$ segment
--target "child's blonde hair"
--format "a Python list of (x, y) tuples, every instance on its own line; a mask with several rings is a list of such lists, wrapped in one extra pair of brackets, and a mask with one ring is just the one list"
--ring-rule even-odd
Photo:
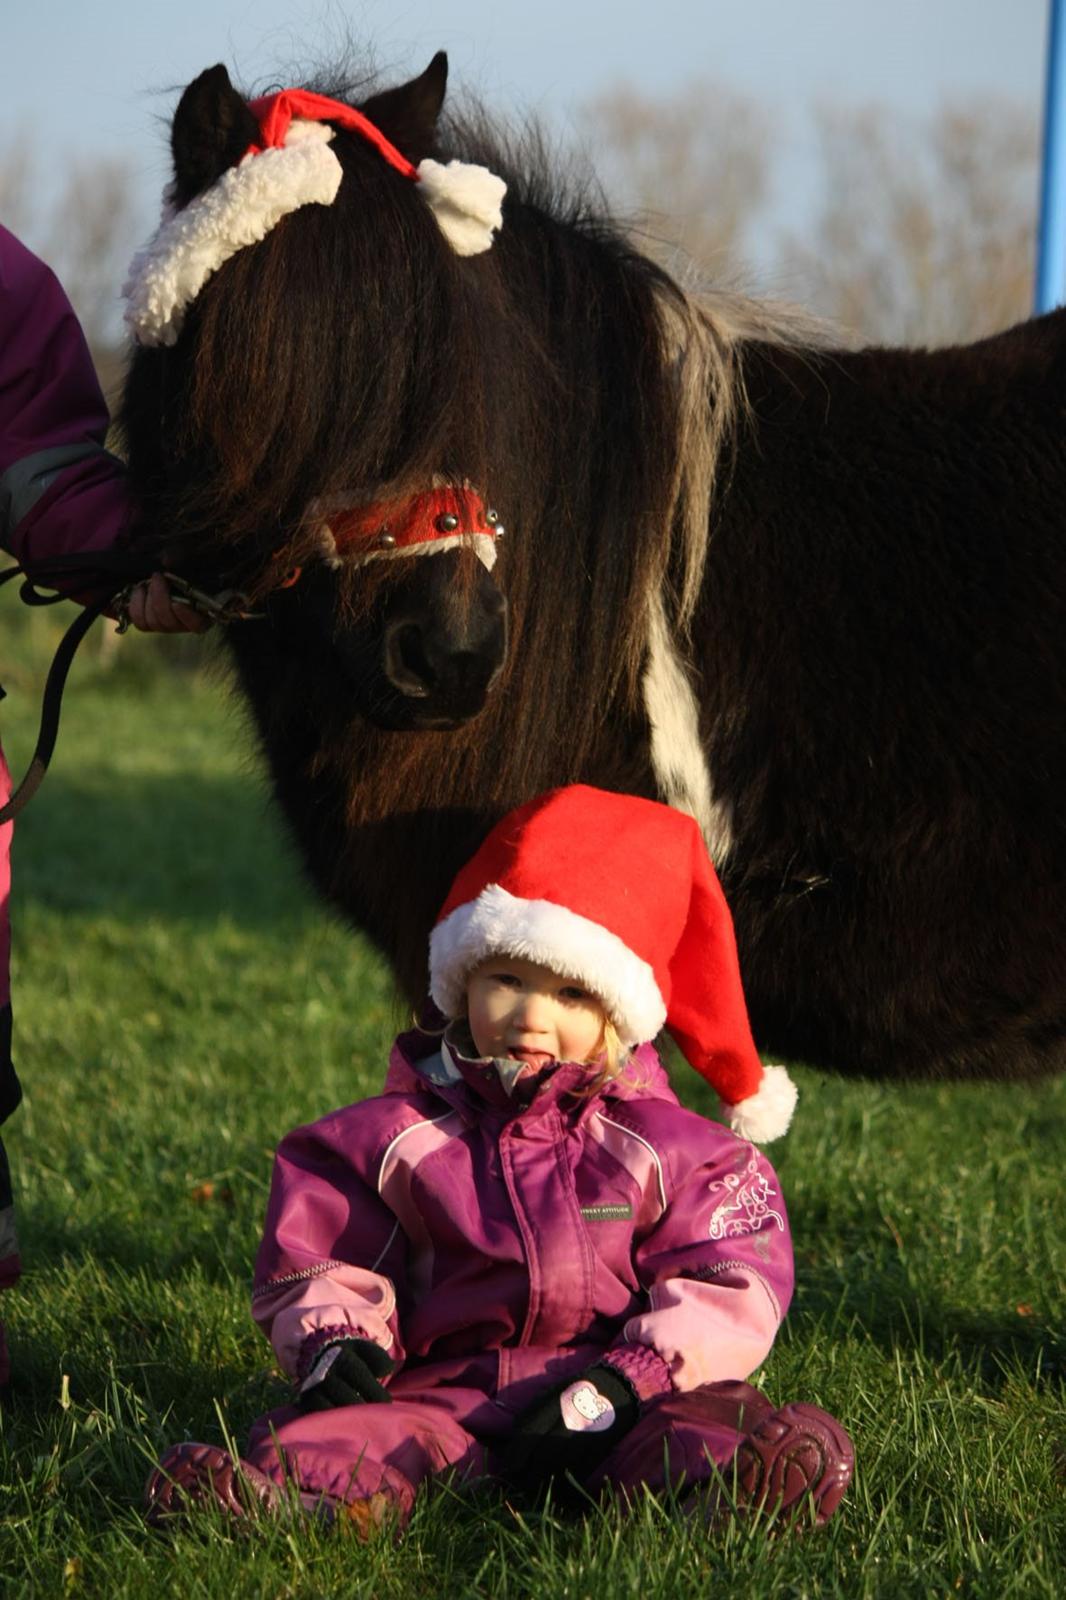
[[(604, 1021), (600, 1040), (587, 1059), (589, 1065), (599, 1064), (600, 1069), (587, 1085), (583, 1085), (578, 1094), (591, 1096), (621, 1073), (629, 1059), (630, 1051), (622, 1042), (614, 1023), (604, 1010)], [(602, 1009), (602, 1002), (596, 997)]]

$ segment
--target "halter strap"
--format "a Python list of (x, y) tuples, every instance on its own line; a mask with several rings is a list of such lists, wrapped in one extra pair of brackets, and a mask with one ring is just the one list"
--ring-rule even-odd
[(449, 486), (436, 488), (401, 502), (351, 506), (341, 498), (320, 506), (339, 558), (358, 563), (391, 556), (432, 554), (453, 546), (472, 545), (480, 560), (491, 570), (496, 558), (496, 542), (505, 532), (494, 510), (486, 508), (480, 495), (472, 489)]

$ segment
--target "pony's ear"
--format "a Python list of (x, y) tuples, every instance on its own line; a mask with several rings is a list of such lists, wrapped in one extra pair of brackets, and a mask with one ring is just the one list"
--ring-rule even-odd
[(210, 186), (226, 170), (237, 162), (251, 143), (258, 139), (259, 129), (255, 118), (244, 100), (233, 87), (225, 67), (220, 64), (204, 71), (185, 89), (174, 116), (171, 139), (174, 167), (174, 197), (179, 208)]
[(446, 52), (440, 51), (433, 58), (425, 71), (405, 85), (373, 95), (360, 109), (415, 166), (435, 149), (436, 128), (446, 91), (448, 64)]

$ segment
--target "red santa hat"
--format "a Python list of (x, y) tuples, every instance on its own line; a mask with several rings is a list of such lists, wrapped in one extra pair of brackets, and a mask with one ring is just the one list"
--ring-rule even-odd
[(145, 346), (175, 344), (187, 309), (210, 276), (239, 250), (260, 240), (285, 216), (307, 204), (333, 204), (342, 182), (342, 166), (329, 146), (335, 134), (330, 122), (364, 138), (401, 177), (417, 185), (449, 243), (458, 255), (474, 255), (489, 249), (501, 224), (505, 182), (483, 167), (453, 160), (445, 165), (428, 158), (414, 166), (365, 115), (347, 104), (309, 91), (290, 89), (248, 102), (260, 128), (260, 142), (252, 144), (239, 163), (179, 210), (166, 192), (161, 220), (155, 234), (133, 259), (123, 290), (127, 303), (125, 318), (134, 339)]
[(690, 1063), (719, 1093), (727, 1121), (741, 1137), (768, 1142), (787, 1131), (797, 1092), (783, 1066), (763, 1066), (751, 1036), (730, 913), (697, 825), (691, 817), (653, 801), (576, 785), (541, 796), (503, 818), (456, 878), (430, 938), (430, 993), (447, 1017), (463, 1013), (467, 977), (483, 960), (500, 953), (528, 959), (574, 978), (598, 997), (626, 1045), (650, 1041), (665, 1025)]

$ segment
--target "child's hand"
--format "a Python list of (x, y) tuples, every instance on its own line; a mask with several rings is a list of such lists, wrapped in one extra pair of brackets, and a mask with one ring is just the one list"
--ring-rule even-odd
[(395, 1363), (379, 1345), (372, 1341), (356, 1337), (336, 1341), (324, 1347), (299, 1389), (297, 1404), (302, 1412), (307, 1412), (365, 1403), (391, 1403), (391, 1396), (378, 1379), (394, 1371)]
[(594, 1469), (638, 1420), (641, 1403), (629, 1382), (610, 1365), (596, 1365), (519, 1416), (511, 1439), (503, 1451), (501, 1475), (523, 1488), (535, 1489), (568, 1472), (580, 1480)]

